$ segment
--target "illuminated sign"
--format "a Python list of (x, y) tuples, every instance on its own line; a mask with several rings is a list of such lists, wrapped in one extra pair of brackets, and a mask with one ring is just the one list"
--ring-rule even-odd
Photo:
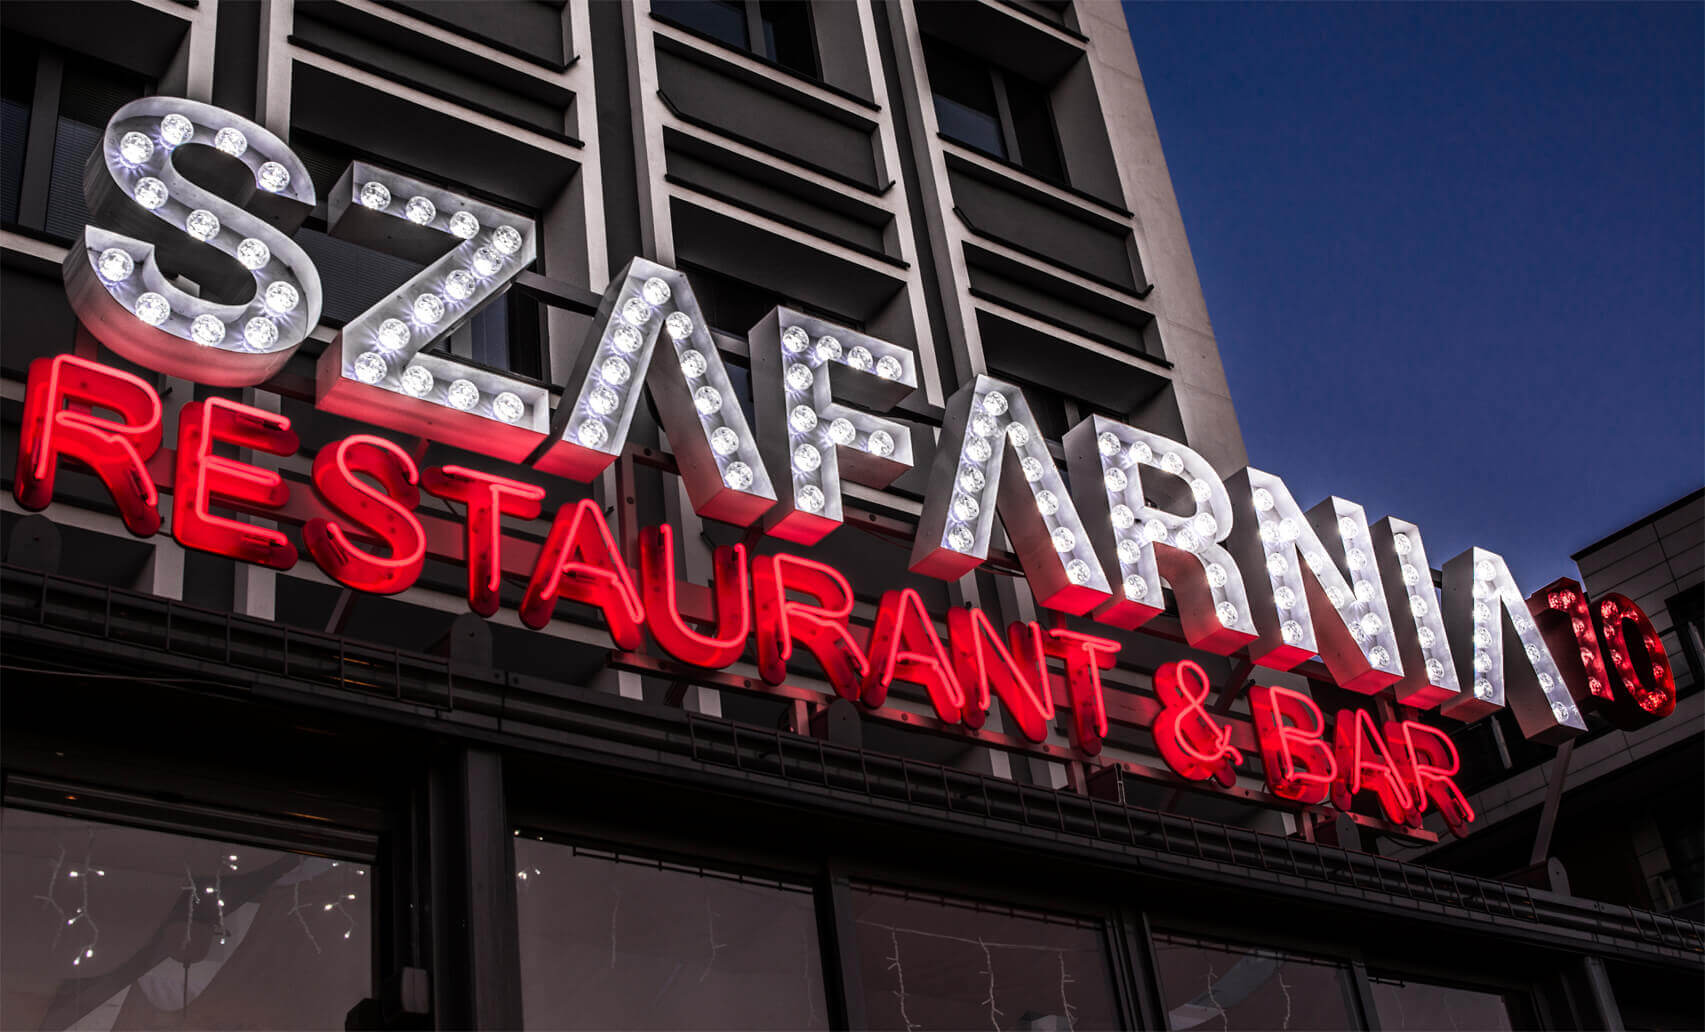
[[(1040, 606), (1119, 629), (1139, 629), (1174, 604), (1188, 645), (1284, 672), (1317, 655), (1340, 688), (1468, 720), (1508, 705), (1529, 738), (1562, 742), (1584, 730), (1583, 706), (1626, 728), (1673, 710), (1674, 678), (1649, 619), (1621, 595), (1592, 601), (1566, 580), (1524, 599), (1499, 555), (1476, 547), (1444, 563), (1440, 599), (1417, 527), (1394, 517), (1371, 524), (1360, 505), (1333, 497), (1304, 512), (1279, 476), (1249, 467), (1223, 479), (1188, 445), (1096, 414), (1062, 439), (1069, 484), (1018, 385), (978, 374), (948, 400), (910, 560), (913, 573), (952, 581), (986, 562), (997, 513)], [(300, 558), (288, 534), (214, 513), (232, 509), (299, 526), (308, 556), (335, 581), (358, 591), (396, 594), (415, 584), (427, 555), (464, 560), (470, 609), (495, 614), (504, 575), (526, 575), (519, 620), (543, 628), (564, 600), (598, 610), (618, 649), (656, 648), (685, 666), (720, 671), (752, 651), (762, 680), (782, 685), (797, 647), (809, 653), (839, 697), (880, 708), (897, 681), (920, 687), (940, 721), (979, 729), (997, 696), (1023, 738), (1042, 743), (1063, 709), (1075, 749), (1094, 757), (1110, 733), (1101, 677), (1121, 645), (1057, 619), (998, 628), (975, 606), (946, 613), (944, 638), (914, 589), (887, 591), (868, 632), (851, 622), (853, 591), (839, 570), (804, 556), (718, 548), (709, 589), (678, 584), (671, 527), (646, 528), (629, 557), (592, 501), (563, 505), (530, 565), (505, 557), (502, 518), (537, 519), (547, 492), (536, 483), (453, 465), (422, 469), (398, 443), (366, 432), (338, 439), (314, 455), (311, 498), (298, 496), (278, 473), (228, 456), (223, 445), (288, 457), (299, 445), (288, 418), (218, 397), (182, 406), (174, 450), (162, 452), (163, 404), (146, 380), (81, 357), (61, 355), (31, 364), (14, 492), (26, 509), (46, 508), (62, 458), (94, 471), (134, 535), (158, 533), (161, 488), (171, 491), (171, 533), (184, 546), (286, 570)], [(319, 358), (315, 402), (326, 410), (584, 483), (622, 456), (642, 389), (651, 393), (692, 505), (701, 515), (809, 546), (842, 524), (844, 480), (883, 488), (913, 465), (912, 428), (885, 415), (919, 384), (910, 350), (780, 307), (750, 331), (755, 436), (686, 275), (638, 257), (611, 280), (555, 408), (546, 387), (428, 349), (511, 283), (538, 252), (534, 221), (450, 190), (357, 161), (328, 198), (332, 232), (427, 264), (406, 284), (347, 324)], [(85, 178), (94, 219), (63, 268), (73, 308), (97, 338), (137, 364), (224, 387), (265, 383), (319, 321), (319, 274), (289, 236), (316, 200), (300, 161), (266, 129), (209, 105), (155, 96), (119, 109)], [(1202, 667), (1186, 660), (1161, 666), (1147, 722), (1165, 764), (1181, 778), (1233, 786), (1250, 750), (1277, 798), (1350, 810), (1368, 792), (1391, 823), (1415, 827), (1430, 805), (1460, 834), (1474, 817), (1453, 779), (1459, 761), (1447, 735), (1407, 717), (1382, 721), (1352, 707), (1328, 722), (1310, 696), (1274, 685), (1251, 689), (1253, 737), (1212, 710)], [(466, 506), (460, 549), (433, 542), (416, 514), (422, 491)], [(194, 170), (253, 181), (236, 204), (185, 180), (172, 161), (179, 148), (197, 148)], [(242, 304), (201, 299), (167, 278), (158, 257), (213, 297), (253, 296)]]

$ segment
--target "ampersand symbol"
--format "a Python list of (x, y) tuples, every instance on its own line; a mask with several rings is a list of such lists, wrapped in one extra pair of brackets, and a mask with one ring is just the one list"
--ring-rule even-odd
[(1212, 778), (1229, 788), (1235, 784), (1235, 766), (1243, 761), (1243, 754), (1231, 744), (1232, 727), (1221, 723), (1203, 707), (1210, 693), (1210, 681), (1198, 663), (1186, 660), (1164, 664), (1155, 672), (1155, 690), (1163, 705), (1154, 725), (1153, 734), (1162, 757), (1171, 769), (1186, 779), (1200, 781)]

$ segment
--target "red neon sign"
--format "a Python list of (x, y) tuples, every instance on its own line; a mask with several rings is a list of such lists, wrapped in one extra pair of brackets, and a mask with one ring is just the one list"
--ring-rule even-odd
[(299, 443), (288, 418), (218, 397), (186, 404), (180, 412), (174, 496), (172, 535), (181, 545), (283, 570), (291, 569), (298, 557), (296, 547), (283, 532), (212, 514), (211, 505), (265, 510), (283, 507), (290, 492), (279, 473), (214, 453), (215, 444), (231, 444), (281, 456), (294, 455)]
[(965, 706), (965, 696), (951, 661), (917, 592), (908, 588), (887, 592), (882, 598), (869, 642), (869, 668), (863, 680), (861, 700), (872, 708), (881, 706), (886, 700), (890, 685), (897, 679), (924, 687), (939, 718), (948, 722), (957, 722)]
[(1340, 809), (1351, 811), (1356, 795), (1366, 788), (1374, 791), (1387, 818), (1396, 824), (1409, 823), (1414, 812), (1415, 805), (1398, 767), (1368, 712), (1360, 709), (1339, 710), (1335, 724), (1335, 753), (1339, 776), (1332, 784), (1332, 800)]
[[(764, 682), (779, 686), (787, 679), (787, 665), (796, 643), (804, 646), (817, 660), (837, 694), (849, 700), (858, 700), (869, 664), (864, 652), (848, 631), (847, 622), (855, 602), (850, 585), (839, 571), (825, 564), (799, 556), (777, 554), (753, 559), (754, 600), (757, 630), (757, 665)], [(787, 598), (789, 590), (815, 598), (815, 603), (800, 602)]]
[(551, 620), (560, 597), (586, 604), (601, 610), (614, 643), (625, 650), (639, 649), (645, 616), (630, 571), (622, 559), (601, 509), (590, 499), (583, 499), (559, 510), (520, 606), (521, 622), (535, 629), (544, 627)]
[[(162, 436), (162, 404), (155, 390), (139, 377), (69, 354), (34, 360), (30, 365), (21, 432), (20, 451), (13, 492), (22, 507), (39, 512), (51, 503), (59, 459), (70, 458), (91, 469), (107, 487), (129, 532), (144, 537), (157, 533), (161, 525), (157, 491), (144, 463), (158, 450)], [(111, 410), (121, 417), (117, 422), (86, 411), (93, 406)]]
[(466, 505), (466, 533), (467, 596), (471, 610), (483, 616), (495, 615), (499, 607), (502, 572), (502, 547), (501, 516), (508, 515), (523, 519), (535, 519), (540, 515), (545, 494), (542, 487), (459, 466), (452, 465), (426, 469), (422, 486), (431, 494)]
[(1338, 767), (1333, 750), (1323, 740), (1326, 724), (1324, 715), (1312, 699), (1302, 693), (1276, 686), (1254, 686), (1249, 691), (1253, 721), (1268, 785), (1275, 795), (1301, 803), (1316, 804), (1326, 802), (1337, 777)]
[(1152, 728), (1156, 745), (1167, 765), (1184, 778), (1197, 781), (1213, 779), (1229, 788), (1236, 783), (1235, 766), (1243, 761), (1242, 753), (1231, 745), (1232, 728), (1220, 723), (1203, 707), (1211, 692), (1209, 679), (1201, 667), (1192, 661), (1168, 662), (1156, 671), (1154, 683), (1163, 707)]
[[(312, 518), (303, 525), (304, 542), (317, 564), (338, 582), (353, 589), (390, 595), (410, 588), (422, 572), (426, 550), (426, 533), (413, 511), (418, 507), (420, 474), (411, 456), (395, 443), (370, 435), (353, 435), (323, 449), (316, 455), (312, 475), (316, 490), (330, 506), (388, 546), (389, 556), (380, 556), (357, 547), (341, 524), (325, 518)], [(360, 475), (371, 477), (383, 487), (382, 491), (370, 486)]]
[(713, 669), (723, 668), (738, 660), (744, 651), (752, 628), (745, 546), (719, 547), (714, 553), (715, 583), (716, 634), (708, 635), (689, 627), (682, 617), (677, 597), (672, 528), (666, 525), (640, 531), (641, 581), (643, 585), (646, 623), (658, 645), (672, 657), (688, 664)]

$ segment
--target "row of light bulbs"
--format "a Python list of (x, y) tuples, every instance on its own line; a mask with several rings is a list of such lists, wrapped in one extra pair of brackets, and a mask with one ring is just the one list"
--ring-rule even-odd
[(878, 359), (862, 343), (844, 347), (839, 339), (826, 333), (813, 342), (807, 330), (795, 324), (782, 330), (781, 345), (791, 360), (782, 374), (787, 399), (791, 470), (795, 485), (794, 504), (798, 510), (814, 514), (822, 512), (828, 499), (821, 485), (822, 449), (833, 446), (859, 447), (877, 457), (891, 456), (896, 448), (892, 433), (878, 428), (862, 436), (852, 421), (840, 416), (824, 422), (812, 402), (813, 389), (825, 365), (838, 362), (860, 372), (871, 372), (886, 380), (899, 380), (905, 371), (898, 358), (887, 354)]

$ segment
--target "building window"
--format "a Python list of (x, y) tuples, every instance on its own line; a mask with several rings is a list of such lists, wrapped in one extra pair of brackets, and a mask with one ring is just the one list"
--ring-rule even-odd
[(1113, 1028), (1121, 1026), (1113, 974), (1101, 923), (1061, 917), (1028, 914), (863, 886), (853, 891), (853, 910), (867, 1017), (871, 1029), (963, 1028), (1028, 1029)]
[(1681, 647), (1687, 676), (1682, 677), (1681, 664), (1675, 663), (1676, 657), (1671, 656), (1672, 670), (1676, 675), (1678, 698), (1693, 694), (1705, 686), (1705, 666), (1701, 663), (1705, 654), (1705, 586), (1696, 585), (1665, 601), (1677, 639)]
[(1393, 978), (1371, 977), (1371, 985), (1379, 1027), (1390, 1032), (1445, 1029), (1510, 1030), (1514, 1026), (1503, 994)]
[(8, 808), (1, 812), (0, 935), (7, 947), (0, 965), (0, 1009), (9, 1028), (341, 1028), (349, 1010), (372, 993), (370, 868), (356, 863)]
[(530, 1028), (822, 1029), (828, 1024), (813, 897), (806, 888), (658, 861), (627, 857), (519, 836), (515, 841), (524, 1024)]
[(1342, 1029), (1355, 1027), (1349, 978), (1342, 965), (1273, 951), (1157, 934), (1152, 943), (1170, 1029)]
[[(3, 91), (4, 117), (3, 193), (0, 218), (66, 242), (79, 238), (88, 219), (83, 190), (83, 176), (87, 159), (97, 145), (111, 116), (123, 105), (148, 93), (151, 85), (144, 77), (98, 60), (45, 46), (27, 37), (9, 36), (4, 53)], [(29, 128), (36, 118), (52, 122), (51, 150), (29, 147)]]
[(1047, 88), (935, 39), (925, 37), (925, 55), (940, 132), (951, 139), (1020, 166), (1046, 180), (1065, 181)]
[(652, 0), (652, 13), (735, 48), (750, 52), (804, 76), (815, 78), (819, 73), (809, 1), (804, 0)]

